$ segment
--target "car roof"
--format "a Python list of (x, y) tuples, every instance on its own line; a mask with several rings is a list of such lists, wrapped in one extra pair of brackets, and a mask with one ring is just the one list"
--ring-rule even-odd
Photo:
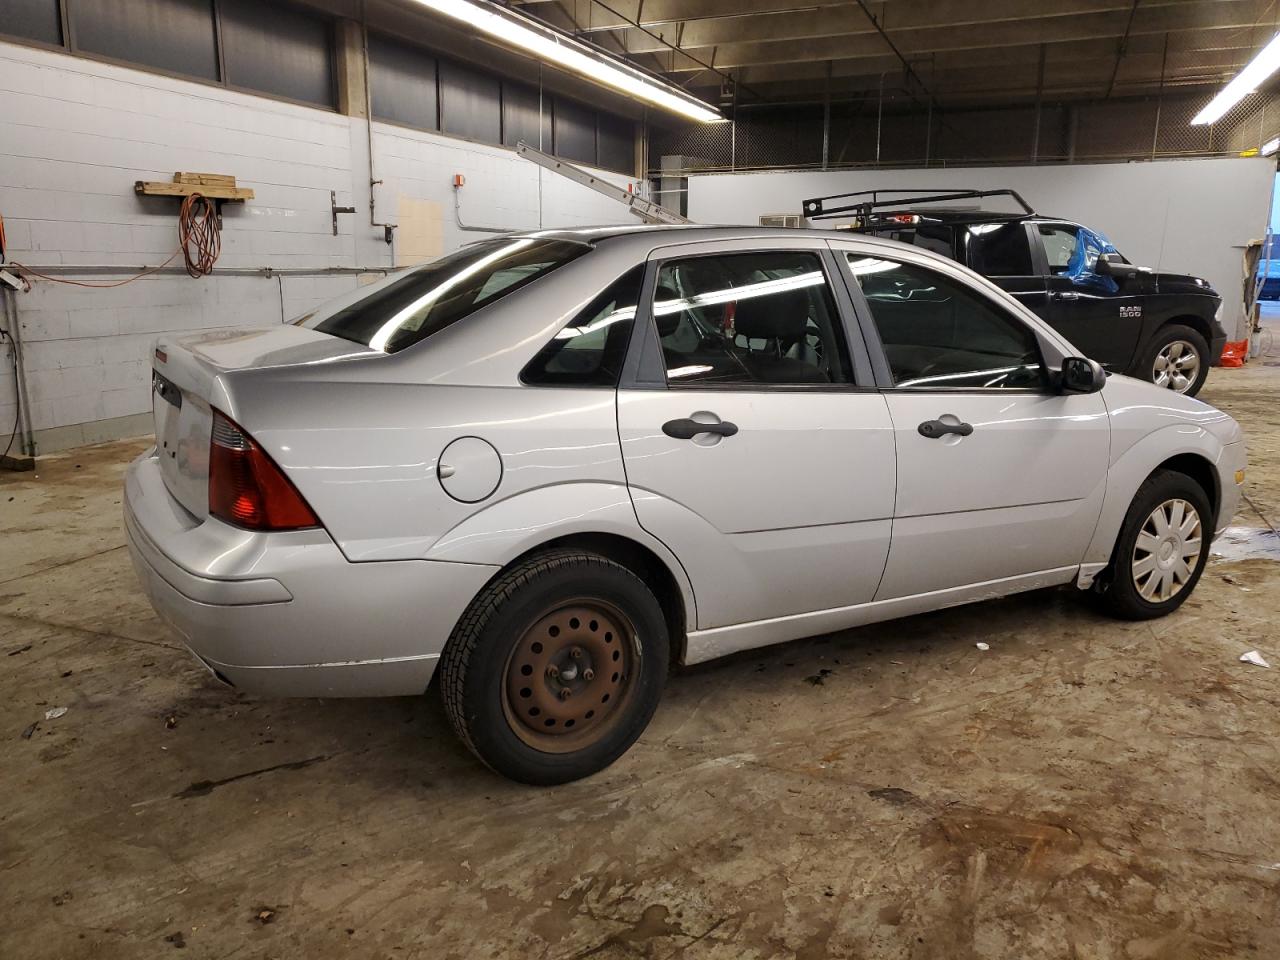
[[(833, 229), (690, 224), (638, 224), (541, 230), (506, 235), (511, 239), (541, 238), (590, 243), (594, 246), (606, 244), (612, 248), (628, 245), (646, 249), (676, 243), (689, 243), (703, 241), (780, 238), (850, 239), (851, 234)], [(895, 241), (858, 233), (857, 238), (873, 245), (885, 245), (889, 250), (900, 245)]]

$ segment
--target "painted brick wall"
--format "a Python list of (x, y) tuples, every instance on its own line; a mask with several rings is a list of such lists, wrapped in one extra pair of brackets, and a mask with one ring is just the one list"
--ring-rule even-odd
[[(135, 180), (169, 180), (178, 169), (228, 173), (257, 192), (254, 202), (225, 205), (220, 268), (320, 270), (327, 268), (387, 268), (397, 262), (396, 252), (369, 223), (369, 135), (363, 120), (0, 41), (0, 213), (5, 219), (9, 258), (26, 264), (155, 265), (176, 251), (177, 200), (134, 196)], [(40, 282), (18, 298), (32, 420), (41, 452), (145, 429), (150, 407), (148, 346), (159, 333), (237, 326), (270, 327), (354, 286), (358, 277), (346, 276), (155, 276), (109, 290)], [(452, 175), (461, 172), (468, 180), (460, 198), (464, 224), (512, 229), (635, 221), (620, 206), (519, 159), (508, 150), (376, 123), (372, 135), (378, 220), (395, 222), (403, 200), (424, 201), (436, 218), (424, 224), (443, 252), (485, 235), (461, 231), (454, 223)], [(14, 419), (14, 379), (7, 355), (0, 364), (0, 449)], [(357, 213), (339, 216), (339, 234), (331, 234), (330, 191)], [(118, 277), (84, 275), (73, 279), (105, 281)]]

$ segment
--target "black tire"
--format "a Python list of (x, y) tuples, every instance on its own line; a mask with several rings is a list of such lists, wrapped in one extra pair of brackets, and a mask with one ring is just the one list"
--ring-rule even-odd
[(1193, 328), (1180, 324), (1170, 324), (1158, 329), (1143, 353), (1135, 370), (1136, 377), (1155, 383), (1157, 379), (1157, 373), (1155, 369), (1156, 360), (1164, 349), (1171, 344), (1180, 341), (1187, 345), (1196, 352), (1198, 359), (1196, 373), (1185, 390), (1177, 391), (1187, 396), (1195, 396), (1204, 384), (1211, 364), (1208, 344), (1202, 335)]
[[(1193, 591), (1202, 573), (1208, 557), (1215, 522), (1209, 496), (1196, 481), (1184, 474), (1166, 470), (1158, 470), (1147, 479), (1138, 490), (1123, 523), (1109, 566), (1095, 583), (1095, 595), (1104, 611), (1117, 618), (1129, 620), (1146, 620), (1164, 616), (1176, 610)], [(1166, 599), (1144, 597), (1140, 588), (1150, 583), (1150, 575), (1145, 579), (1135, 576), (1134, 565), (1138, 558), (1138, 539), (1146, 527), (1149, 534), (1155, 528), (1146, 526), (1158, 506), (1180, 500), (1194, 508), (1199, 520), (1198, 553), (1193, 564), (1187, 562), (1191, 575)], [(1155, 559), (1161, 554), (1158, 548), (1149, 554)], [(1162, 576), (1160, 569), (1155, 568), (1152, 575)]]
[(440, 689), (447, 715), (461, 740), (486, 766), (511, 779), (534, 785), (560, 784), (585, 777), (609, 766), (633, 744), (648, 724), (658, 704), (668, 671), (669, 640), (661, 606), (643, 581), (626, 567), (594, 553), (560, 549), (531, 555), (500, 574), (476, 597), (454, 630), (441, 657)]

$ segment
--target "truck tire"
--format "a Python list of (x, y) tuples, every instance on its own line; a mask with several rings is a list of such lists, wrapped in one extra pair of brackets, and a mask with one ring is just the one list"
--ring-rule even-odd
[(1183, 395), (1196, 396), (1207, 376), (1211, 361), (1208, 345), (1203, 336), (1191, 327), (1180, 324), (1169, 324), (1159, 329), (1143, 353), (1136, 372), (1139, 377)]

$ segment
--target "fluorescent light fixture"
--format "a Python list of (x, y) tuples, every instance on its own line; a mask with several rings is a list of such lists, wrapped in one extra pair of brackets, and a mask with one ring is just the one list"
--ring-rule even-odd
[(1201, 125), (1215, 123), (1237, 104), (1253, 92), (1280, 67), (1280, 34), (1276, 35), (1191, 121), (1191, 125)]
[(1261, 148), (1259, 153), (1263, 156), (1269, 156), (1276, 153), (1280, 148), (1280, 138), (1274, 138), (1266, 142)]
[(650, 77), (641, 71), (608, 57), (591, 47), (526, 17), (506, 12), (488, 3), (474, 0), (417, 0), (422, 6), (459, 21), (476, 30), (534, 55), (538, 58), (620, 91), (634, 98), (702, 122), (720, 121), (725, 119), (710, 106), (673, 86)]

